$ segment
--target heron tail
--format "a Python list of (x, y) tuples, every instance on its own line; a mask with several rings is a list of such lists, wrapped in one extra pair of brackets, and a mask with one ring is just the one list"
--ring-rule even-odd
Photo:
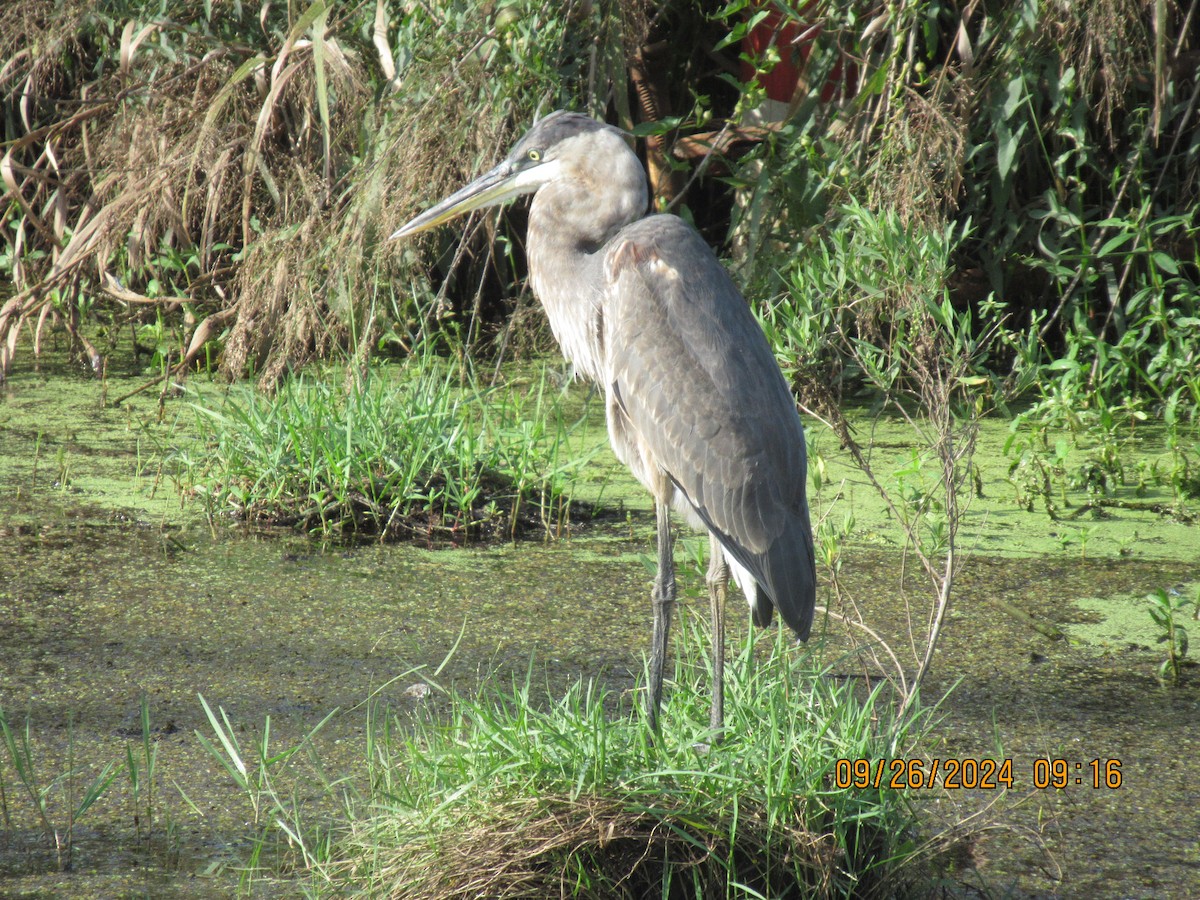
[(760, 556), (760, 575), (756, 576), (759, 591), (751, 610), (756, 625), (765, 626), (771, 622), (773, 608), (778, 610), (785, 623), (794, 631), (800, 640), (808, 640), (814, 615), (816, 588), (815, 557), (811, 533), (806, 515), (804, 521), (778, 539), (767, 552)]
[(776, 608), (786, 624), (804, 641), (809, 637), (814, 614), (816, 586), (814, 549), (806, 510), (803, 517), (798, 517), (764, 553), (750, 553), (722, 536), (718, 538), (726, 552), (734, 578), (746, 596), (754, 624), (759, 627), (770, 626)]

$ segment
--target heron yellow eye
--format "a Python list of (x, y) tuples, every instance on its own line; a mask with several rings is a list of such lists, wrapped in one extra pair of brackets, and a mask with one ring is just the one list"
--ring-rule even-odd
[(528, 151), (527, 155), (530, 160), (534, 162), (540, 162), (542, 158), (542, 152), (536, 149), (532, 149)]

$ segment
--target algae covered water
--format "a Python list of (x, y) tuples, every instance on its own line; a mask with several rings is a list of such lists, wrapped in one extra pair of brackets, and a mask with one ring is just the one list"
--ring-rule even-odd
[[(62, 371), (21, 370), (5, 385), (0, 413), (0, 701), (14, 742), (1, 750), (0, 893), (36, 896), (226, 896), (238, 886), (259, 815), (196, 736), (213, 734), (198, 696), (225, 712), (249, 747), (269, 716), (272, 742), (288, 747), (337, 710), (315, 743), (331, 781), (363, 758), (368, 698), (409, 715), (434, 716), (441, 701), (422, 676), (468, 691), (485, 678), (533, 676), (551, 692), (579, 675), (598, 675), (619, 690), (632, 688), (648, 642), (651, 517), (648, 502), (609, 459), (594, 460), (595, 491), (623, 514), (573, 529), (568, 539), (451, 547), (329, 543), (208, 522), (176, 493), (163, 463), (179, 402), (168, 401), (163, 419), (152, 396), (112, 409), (100, 401), (127, 390)], [(982, 496), (973, 498), (960, 540), (968, 556), (957, 581), (953, 611), (922, 699), (938, 708), (921, 763), (960, 766), (982, 759), (1011, 760), (1011, 789), (993, 790), (969, 779), (958, 788), (910, 791), (930, 835), (953, 830), (937, 863), (952, 892), (1028, 896), (1188, 896), (1200, 894), (1200, 841), (1194, 820), (1200, 792), (1190, 761), (1200, 753), (1200, 678), (1186, 665), (1178, 685), (1164, 688), (1157, 677), (1164, 653), (1144, 596), (1159, 589), (1184, 597), (1200, 582), (1194, 527), (1152, 496), (1076, 518), (1023, 507), (1008, 454), (1009, 422), (988, 421), (976, 457)], [(820, 601), (836, 612), (853, 610), (907, 662), (911, 627), (929, 608), (900, 534), (828, 435), (810, 423), (810, 443), (823, 468), (814, 515), (843, 529), (838, 596), (824, 587)], [(872, 452), (895, 482), (923, 478), (904, 425), (873, 420)], [(683, 615), (706, 616), (697, 538), (679, 547)], [(837, 674), (855, 678), (860, 667), (834, 619), (818, 624), (816, 639)], [(144, 760), (147, 742), (153, 747), (153, 796), (130, 776), (130, 758)], [(256, 895), (296, 893), (284, 870), (247, 888)], [(103, 796), (77, 816), (81, 798), (112, 762), (116, 773)], [(1130, 469), (1158, 452), (1149, 433), (1128, 449)], [(327, 797), (313, 796), (314, 815), (337, 819)], [(25, 790), (31, 776), (45, 791), (41, 812)], [(735, 642), (744, 639), (740, 605), (731, 610)], [(593, 411), (598, 443), (604, 440), (599, 410)], [(71, 868), (61, 866), (69, 829)]]

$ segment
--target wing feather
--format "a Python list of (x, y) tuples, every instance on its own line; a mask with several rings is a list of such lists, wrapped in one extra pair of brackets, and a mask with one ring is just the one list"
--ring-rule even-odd
[[(806, 456), (803, 429), (791, 395), (761, 329), (740, 293), (700, 235), (675, 216), (650, 216), (622, 229), (606, 253), (603, 325), (610, 393), (620, 397), (621, 411), (641, 453), (668, 476), (729, 554), (752, 574), (769, 601), (801, 637), (808, 637), (815, 597), (815, 571), (806, 497)], [(770, 606), (756, 613), (756, 619), (770, 621)]]

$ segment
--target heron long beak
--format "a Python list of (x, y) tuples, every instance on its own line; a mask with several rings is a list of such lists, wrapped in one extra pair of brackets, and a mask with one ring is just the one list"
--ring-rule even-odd
[(409, 236), (428, 230), (454, 218), (477, 209), (500, 205), (520, 195), (537, 189), (541, 182), (528, 178), (530, 170), (517, 170), (509, 160), (505, 160), (493, 169), (454, 193), (401, 227), (390, 236), (389, 241)]

